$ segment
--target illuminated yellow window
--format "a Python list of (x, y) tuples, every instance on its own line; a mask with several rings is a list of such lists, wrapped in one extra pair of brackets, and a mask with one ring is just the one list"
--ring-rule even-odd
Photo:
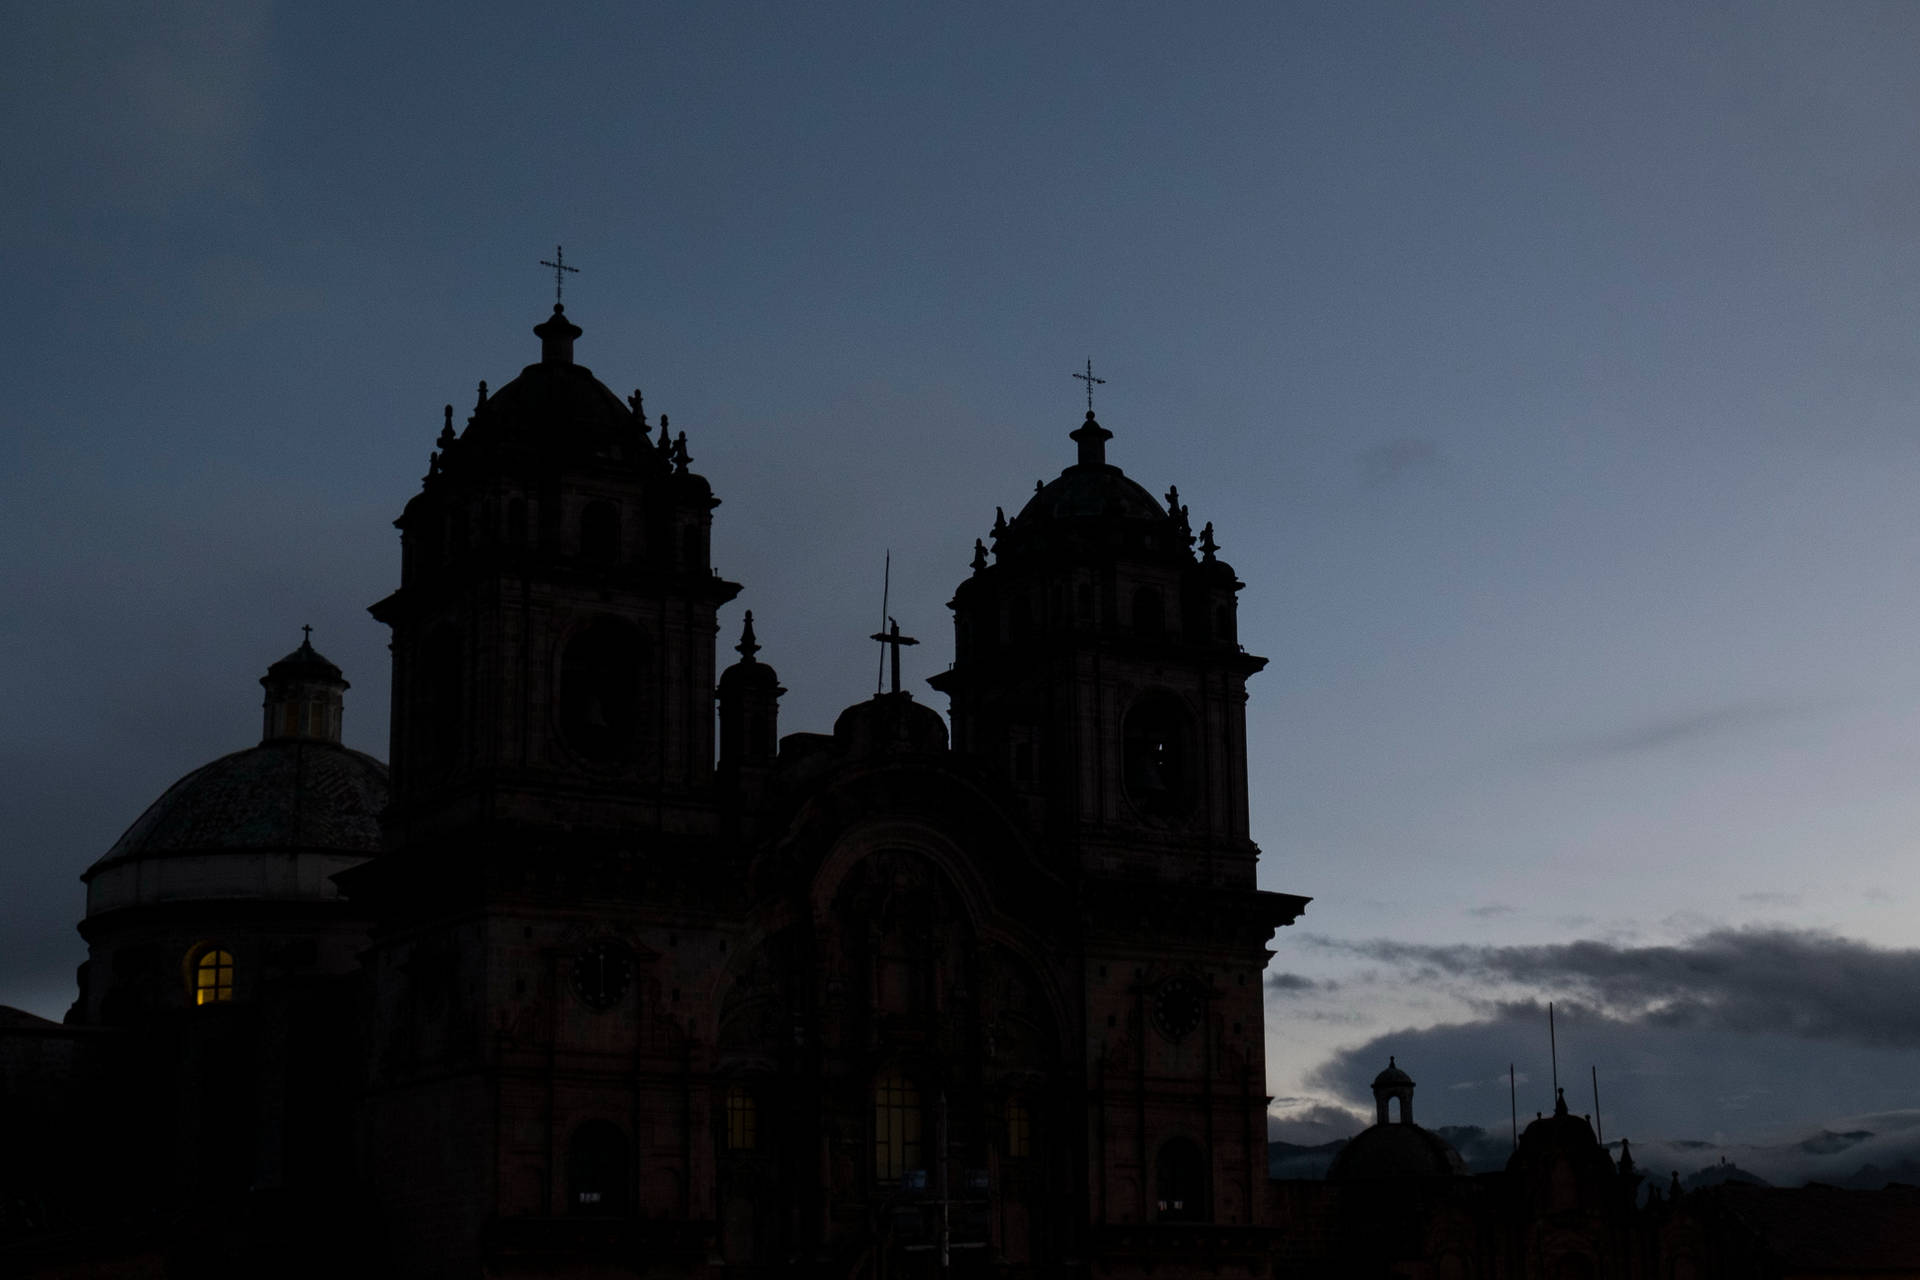
[(1029, 1155), (1031, 1139), (1029, 1113), (1023, 1101), (1018, 1098), (1009, 1098), (1006, 1105), (1007, 1155), (1011, 1158), (1024, 1158)]
[(730, 1088), (726, 1095), (726, 1146), (729, 1151), (753, 1150), (757, 1142), (757, 1108), (755, 1099), (744, 1087), (736, 1085)]
[(200, 1005), (232, 1001), (233, 996), (234, 972), (234, 957), (223, 949), (209, 949), (199, 957), (195, 971), (195, 1004)]
[(876, 1081), (874, 1093), (874, 1157), (876, 1178), (883, 1181), (900, 1181), (909, 1171), (921, 1168), (921, 1105), (917, 1089), (895, 1070), (886, 1074)]

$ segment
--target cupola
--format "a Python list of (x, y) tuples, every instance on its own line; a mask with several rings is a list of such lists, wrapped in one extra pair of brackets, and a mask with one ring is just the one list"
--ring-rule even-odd
[(260, 681), (265, 690), (262, 743), (291, 738), (315, 740), (338, 744), (341, 740), (344, 691), (350, 687), (339, 668), (316, 651), (310, 643), (311, 627), (303, 627), (303, 641), (297, 649), (271, 665)]

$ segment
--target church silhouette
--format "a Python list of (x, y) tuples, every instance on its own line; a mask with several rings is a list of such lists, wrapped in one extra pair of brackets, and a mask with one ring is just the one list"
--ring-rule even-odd
[(779, 731), (780, 679), (744, 613), (729, 666), (717, 671), (722, 609), (740, 592), (708, 560), (716, 497), (680, 434), (573, 361), (578, 329), (559, 306), (536, 329), (540, 357), (455, 424), (451, 405), (419, 491), (400, 514), (400, 585), (370, 610), (392, 633), (390, 762), (341, 745), (347, 678), (306, 639), (265, 672), (261, 741), (181, 777), (85, 873), (87, 959), (65, 1024), (0, 1009), (0, 1273), (28, 1276), (1085, 1276), (1643, 1276), (1792, 1274), (1795, 1260), (1899, 1262), (1920, 1218), (1915, 1192), (1645, 1197), (1624, 1142), (1618, 1163), (1562, 1102), (1527, 1128), (1504, 1172), (1471, 1176), (1446, 1141), (1412, 1122), (1413, 1078), (1393, 1062), (1374, 1083), (1379, 1122), (1347, 1144), (1323, 1181), (1269, 1180), (1262, 993), (1269, 940), (1308, 900), (1258, 888), (1248, 822), (1247, 681), (1266, 664), (1239, 643), (1236, 573), (1170, 488), (1163, 502), (1112, 464), (1090, 400), (1069, 464), (981, 542), (954, 593), (955, 661), (928, 683), (949, 702), (945, 719), (902, 687), (898, 623), (872, 637), (892, 651), (891, 687), (842, 711), (829, 733)]
[(169, 1224), (165, 1250), (212, 1265), (299, 1238), (304, 1264), (388, 1268), (398, 1275), (1035, 1273), (1265, 1269), (1266, 1106), (1261, 982), (1268, 940), (1307, 900), (1257, 889), (1247, 802), (1245, 682), (1265, 664), (1237, 641), (1237, 576), (1172, 492), (1163, 504), (1105, 458), (1110, 434), (1088, 409), (1064, 471), (995, 527), (954, 594), (955, 662), (930, 682), (950, 703), (946, 720), (900, 685), (898, 624), (877, 637), (896, 655), (892, 688), (844, 710), (828, 733), (780, 733), (780, 680), (744, 616), (732, 664), (716, 670), (721, 610), (741, 589), (712, 572), (708, 536), (719, 499), (693, 467), (687, 439), (573, 360), (580, 331), (558, 303), (536, 330), (540, 358), (442, 429), (420, 490), (400, 515), (400, 585), (370, 611), (392, 631), (391, 755), (387, 766), (339, 744), (346, 678), (307, 641), (268, 670), (262, 742), (183, 777), (88, 871), (87, 958), (65, 1043), (110, 1100), (87, 1121), (115, 1171), (90, 1219)]

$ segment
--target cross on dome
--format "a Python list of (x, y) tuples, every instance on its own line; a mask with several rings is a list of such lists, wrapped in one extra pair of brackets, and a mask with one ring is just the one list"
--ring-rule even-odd
[(578, 268), (565, 265), (563, 247), (556, 243), (555, 260), (541, 260), (540, 266), (551, 268), (554, 272), (556, 287), (556, 307), (562, 302), (564, 273), (578, 273)]
[(1104, 384), (1106, 379), (1095, 377), (1092, 373), (1090, 357), (1086, 363), (1086, 370), (1084, 374), (1078, 373), (1070, 376), (1086, 383), (1086, 389), (1088, 409), (1088, 415), (1091, 419), (1093, 413), (1093, 387), (1097, 384)]

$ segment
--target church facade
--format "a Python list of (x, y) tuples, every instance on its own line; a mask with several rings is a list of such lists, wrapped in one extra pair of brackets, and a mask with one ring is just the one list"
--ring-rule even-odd
[(955, 662), (931, 682), (950, 704), (945, 719), (899, 686), (897, 626), (894, 688), (844, 710), (829, 733), (780, 733), (780, 681), (743, 617), (732, 663), (719, 669), (720, 612), (741, 588), (713, 574), (707, 551), (716, 498), (677, 436), (572, 359), (578, 330), (556, 304), (535, 362), (444, 431), (421, 490), (400, 514), (401, 581), (371, 612), (392, 631), (392, 740), (386, 768), (338, 745), (344, 677), (307, 644), (273, 668), (262, 745), (181, 780), (90, 873), (89, 961), (67, 1038), (99, 1032), (146, 1083), (146, 1102), (98, 1136), (135, 1147), (126, 1175), (183, 1220), (258, 1221), (258, 1229), (174, 1240), (169, 1257), (256, 1259), (306, 1238), (305, 1265), (411, 1275), (1266, 1275), (1272, 1258), (1261, 978), (1270, 938), (1307, 900), (1257, 889), (1247, 801), (1245, 682), (1262, 667), (1236, 634), (1237, 578), (1171, 491), (1160, 501), (1106, 460), (1108, 433), (1088, 410), (1065, 470), (995, 528), (954, 593)]

